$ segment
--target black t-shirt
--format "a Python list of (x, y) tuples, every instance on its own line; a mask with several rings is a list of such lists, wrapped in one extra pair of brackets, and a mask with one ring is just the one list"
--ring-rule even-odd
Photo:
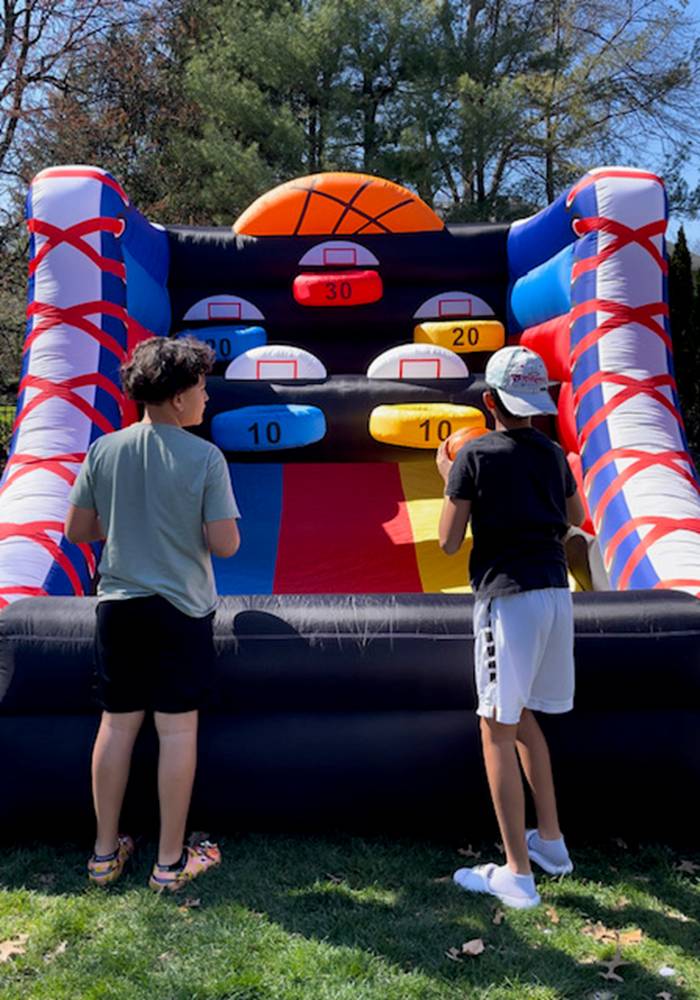
[(445, 492), (451, 498), (471, 501), (473, 545), (469, 569), (473, 591), (480, 597), (492, 597), (535, 589), (568, 587), (567, 566), (562, 539), (569, 528), (565, 500), (576, 492), (576, 485), (562, 448), (532, 426), (505, 431), (494, 431), (466, 444), (459, 452), (452, 467)]

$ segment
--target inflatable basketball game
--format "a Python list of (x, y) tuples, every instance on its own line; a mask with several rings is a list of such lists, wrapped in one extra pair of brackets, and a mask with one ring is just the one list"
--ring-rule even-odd
[[(118, 364), (133, 345), (146, 336), (196, 336), (210, 343), (218, 355), (203, 432), (226, 453), (242, 516), (240, 553), (214, 565), (222, 603), (216, 626), (221, 669), (220, 694), (202, 723), (202, 761), (193, 808), (209, 825), (454, 831), (491, 825), (473, 713), (471, 603), (467, 581), (468, 540), (458, 557), (444, 557), (436, 540), (443, 485), (434, 467), (435, 448), (454, 432), (485, 432), (482, 374), (489, 354), (505, 343), (522, 342), (542, 354), (558, 393), (558, 416), (539, 425), (564, 446), (588, 507), (571, 578), (576, 610), (577, 704), (574, 714), (547, 723), (563, 774), (562, 808), (571, 827), (654, 832), (646, 800), (656, 792), (679, 806), (663, 814), (663, 830), (683, 825), (683, 790), (700, 775), (698, 678), (700, 662), (700, 509), (698, 476), (689, 456), (674, 378), (667, 303), (666, 204), (662, 181), (651, 173), (625, 168), (594, 169), (542, 213), (512, 225), (447, 225), (411, 192), (387, 180), (358, 174), (322, 174), (291, 181), (260, 197), (228, 230), (156, 225), (143, 218), (114, 178), (96, 167), (53, 167), (35, 177), (27, 198), (30, 251), (27, 336), (12, 451), (0, 485), (0, 748), (16, 765), (3, 776), (0, 811), (7, 830), (30, 826), (51, 808), (88, 823), (90, 746), (96, 722), (90, 687), (97, 546), (73, 546), (62, 534), (68, 493), (89, 443), (137, 418), (119, 387)], [(138, 805), (151, 780), (137, 776), (129, 800)], [(139, 752), (150, 760), (154, 742), (146, 733)], [(612, 766), (625, 782), (600, 782)]]

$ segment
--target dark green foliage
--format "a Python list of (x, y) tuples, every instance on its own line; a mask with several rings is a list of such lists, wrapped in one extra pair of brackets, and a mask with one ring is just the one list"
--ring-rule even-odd
[(694, 450), (700, 449), (700, 398), (698, 390), (698, 381), (700, 374), (700, 280), (693, 276), (690, 254), (683, 226), (681, 227), (670, 259), (669, 276), (669, 292), (670, 318), (676, 379), (689, 445)]

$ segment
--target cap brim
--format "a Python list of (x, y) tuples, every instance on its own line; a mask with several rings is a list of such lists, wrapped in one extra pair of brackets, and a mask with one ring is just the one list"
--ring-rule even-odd
[(509, 412), (515, 416), (524, 417), (539, 415), (556, 415), (558, 411), (556, 404), (546, 389), (529, 393), (514, 393), (498, 389), (498, 395)]

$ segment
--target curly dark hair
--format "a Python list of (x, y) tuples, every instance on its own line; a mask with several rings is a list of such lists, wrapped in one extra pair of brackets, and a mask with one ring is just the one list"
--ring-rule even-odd
[(176, 394), (196, 385), (201, 375), (211, 373), (216, 353), (206, 344), (193, 337), (185, 337), (177, 339), (155, 336), (139, 343), (128, 359), (122, 363), (120, 371), (123, 388), (128, 396), (136, 402), (146, 404), (159, 404), (173, 398)]

